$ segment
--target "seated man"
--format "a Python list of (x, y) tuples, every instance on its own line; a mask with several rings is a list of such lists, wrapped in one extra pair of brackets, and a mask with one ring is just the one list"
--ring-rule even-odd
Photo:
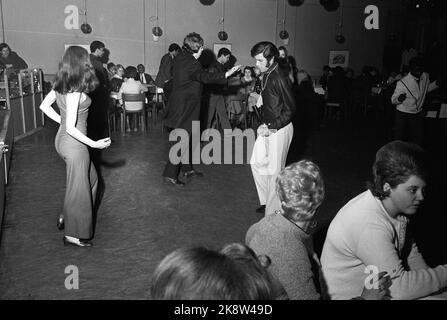
[(145, 73), (145, 69), (144, 65), (140, 64), (137, 66), (138, 74), (138, 78), (135, 80), (139, 80), (142, 84), (147, 85), (155, 85), (155, 82), (151, 76), (147, 73)]
[(26, 62), (15, 52), (11, 51), (9, 45), (5, 43), (1, 43), (0, 46), (0, 69), (9, 68), (15, 69), (16, 70), (20, 70), (28, 68), (28, 66)]
[(434, 293), (447, 286), (447, 265), (441, 265), (431, 269), (425, 262), (407, 227), (410, 217), (416, 213), (423, 200), (426, 185), (427, 169), (424, 159), (425, 155), (422, 149), (415, 144), (401, 141), (393, 141), (384, 146), (377, 152), (373, 170), (374, 181), (370, 188), (348, 202), (337, 214), (330, 225), (324, 245), (321, 260), (323, 274), (328, 288), (328, 292), (332, 299), (346, 299), (360, 293), (365, 283), (365, 277), (383, 271), (388, 273), (393, 280), (390, 290), (391, 299), (417, 299)]

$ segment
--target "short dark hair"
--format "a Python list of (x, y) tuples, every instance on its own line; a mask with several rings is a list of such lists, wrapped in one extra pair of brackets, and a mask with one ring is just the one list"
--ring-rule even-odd
[(91, 53), (93, 53), (98, 49), (105, 48), (105, 44), (103, 42), (96, 40), (94, 41), (90, 44), (90, 49)]
[(422, 58), (420, 57), (413, 57), (409, 62), (410, 71), (411, 70), (415, 70), (413, 69), (418, 67), (420, 68), (424, 68), (424, 62)]
[(201, 47), (203, 47), (204, 42), (202, 37), (197, 33), (193, 32), (191, 33), (190, 33), (184, 38), (183, 47), (186, 52), (191, 54), (196, 53), (198, 52)]
[(279, 52), (277, 48), (273, 43), (267, 41), (263, 41), (254, 45), (251, 50), (251, 55), (253, 58), (257, 55), (261, 53), (269, 62), (273, 57), (276, 62), (279, 56)]
[(127, 66), (125, 70), (125, 77), (128, 78), (132, 78), (136, 80), (140, 80), (139, 79), (137, 68), (136, 68), (133, 66)]
[(169, 45), (168, 51), (171, 52), (175, 51), (179, 51), (181, 50), (180, 46), (176, 43), (173, 43)]
[(53, 85), (53, 89), (60, 94), (64, 95), (70, 92), (91, 92), (95, 90), (99, 83), (98, 79), (95, 74), (95, 71), (90, 61), (88, 52), (84, 48), (77, 46), (70, 46), (65, 52), (60, 63)]
[(231, 51), (227, 48), (222, 48), (220, 49), (219, 49), (217, 57), (218, 58), (222, 56), (226, 56), (231, 55)]
[(385, 192), (383, 189), (384, 184), (387, 183), (393, 188), (402, 183), (404, 183), (413, 175), (425, 180), (428, 178), (428, 172), (426, 155), (424, 149), (415, 143), (407, 142), (397, 140), (389, 143), (380, 148), (376, 154), (375, 161), (372, 168), (374, 181), (368, 184), (370, 191), (381, 200), (389, 196), (389, 191)]
[(1, 43), (0, 46), (0, 50), (1, 52), (4, 48), (8, 48), (11, 52), (11, 50), (8, 44), (4, 43)]
[(278, 48), (278, 51), (283, 50), (285, 53), (286, 57), (288, 57), (288, 50), (285, 48), (287, 47), (281, 46)]

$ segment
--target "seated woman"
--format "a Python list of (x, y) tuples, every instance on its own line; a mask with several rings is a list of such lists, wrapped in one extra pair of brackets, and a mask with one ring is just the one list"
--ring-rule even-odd
[(118, 93), (124, 80), (123, 78), (125, 73), (124, 67), (120, 64), (118, 64), (114, 67), (116, 68), (116, 72), (113, 76), (110, 81), (110, 86), (111, 92), (115, 92)]
[(5, 43), (1, 43), (0, 46), (0, 69), (8, 68), (17, 69), (15, 70), (27, 69), (28, 67), (27, 63), (15, 52), (11, 51), (9, 45)]
[(238, 91), (231, 95), (227, 96), (227, 111), (228, 109), (232, 115), (238, 115), (237, 119), (237, 123), (241, 123), (245, 121), (245, 117), (248, 110), (247, 109), (247, 100), (249, 96), (254, 90), (256, 80), (254, 76), (254, 72), (252, 67), (246, 66), (244, 69), (244, 74), (241, 78), (239, 86), (233, 87)]
[(123, 104), (122, 95), (123, 93), (130, 94), (136, 94), (141, 93), (149, 91), (148, 90), (147, 86), (143, 85), (139, 80), (138, 72), (136, 68), (132, 66), (128, 66), (125, 71), (125, 77), (126, 79), (122, 84), (118, 92), (118, 101), (119, 99), (121, 105)]
[[(139, 80), (138, 72), (136, 68), (132, 66), (128, 66), (125, 71), (125, 76), (126, 80), (122, 84), (118, 92), (117, 97), (121, 106), (123, 106), (123, 101), (122, 94), (137, 94), (147, 92), (148, 90), (147, 86), (142, 84)], [(139, 108), (141, 106), (140, 102), (136, 101), (126, 102), (126, 108), (131, 109)], [(130, 123), (127, 130), (130, 131)], [(133, 131), (137, 131), (136, 125)]]
[(224, 247), (220, 252), (200, 247), (178, 249), (166, 256), (157, 267), (153, 275), (150, 291), (152, 298), (158, 300), (262, 300), (282, 299), (287, 297), (281, 285), (270, 275), (265, 266), (255, 255), (251, 249), (242, 244), (234, 243)]
[(365, 274), (373, 272), (386, 271), (393, 279), (390, 291), (391, 299), (417, 299), (431, 294), (447, 286), (447, 265), (441, 265), (431, 269), (425, 262), (407, 227), (410, 217), (414, 215), (423, 201), (427, 174), (427, 165), (424, 152), (418, 145), (400, 141), (394, 141), (385, 145), (377, 152), (373, 169), (374, 181), (367, 190), (349, 201), (337, 214), (330, 225), (324, 245), (321, 259), (323, 272), (328, 288), (328, 292), (333, 299), (345, 299), (361, 292), (365, 279)]
[[(302, 160), (287, 167), (281, 171), (276, 180), (276, 190), (282, 206), (281, 210), (272, 215), (268, 215), (258, 222), (250, 227), (246, 236), (246, 243), (256, 254), (268, 256), (272, 261), (269, 270), (282, 284), (291, 300), (317, 300), (321, 298), (318, 282), (314, 273), (313, 269), (319, 269), (319, 260), (313, 249), (312, 233), (315, 226), (315, 213), (323, 201), (325, 192), (323, 179), (320, 170), (316, 164), (307, 160)], [(361, 298), (368, 299), (380, 299), (385, 297), (387, 287), (390, 283), (388, 277), (378, 277), (378, 289), (364, 289)]]

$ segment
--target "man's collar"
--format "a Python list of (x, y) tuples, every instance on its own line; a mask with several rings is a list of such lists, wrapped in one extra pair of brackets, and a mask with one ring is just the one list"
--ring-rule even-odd
[(264, 74), (270, 74), (278, 65), (277, 61), (276, 63), (275, 61)]

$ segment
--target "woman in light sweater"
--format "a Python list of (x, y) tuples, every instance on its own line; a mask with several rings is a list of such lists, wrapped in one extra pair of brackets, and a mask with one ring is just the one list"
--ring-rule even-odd
[(407, 225), (410, 217), (416, 213), (418, 208), (424, 199), (424, 192), (427, 177), (424, 151), (416, 144), (399, 141), (394, 141), (384, 146), (377, 152), (373, 170), (374, 181), (369, 190), (362, 193), (351, 200), (339, 211), (331, 223), (326, 238), (321, 259), (322, 269), (331, 299), (346, 299), (360, 293), (366, 282), (380, 271), (389, 273), (393, 281), (390, 289), (391, 299), (417, 299), (431, 294), (447, 286), (447, 264), (431, 268), (427, 265), (408, 231)]
[[(281, 171), (276, 181), (276, 190), (282, 206), (281, 210), (272, 215), (268, 215), (257, 223), (251, 226), (246, 235), (246, 243), (258, 255), (267, 255), (271, 260), (269, 270), (282, 284), (290, 300), (316, 300), (321, 299), (318, 280), (313, 270), (317, 273), (320, 268), (320, 263), (318, 257), (313, 251), (312, 232), (315, 226), (315, 213), (323, 201), (325, 193), (323, 179), (319, 167), (309, 160), (302, 160), (287, 167)], [(391, 283), (389, 279), (382, 274), (378, 276), (377, 288), (366, 288), (357, 293), (362, 296), (354, 299), (381, 299), (385, 297), (388, 287)]]

